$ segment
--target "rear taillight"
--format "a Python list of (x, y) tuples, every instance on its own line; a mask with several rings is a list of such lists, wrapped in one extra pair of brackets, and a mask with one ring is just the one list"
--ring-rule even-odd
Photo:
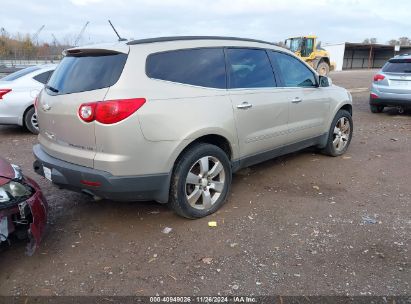
[(374, 93), (370, 93), (370, 98), (373, 99), (377, 99), (378, 97), (378, 95)]
[(381, 81), (385, 79), (385, 76), (380, 74), (376, 74), (374, 77), (374, 81), (377, 82)]
[(0, 100), (4, 98), (2, 97), (13, 90), (11, 89), (0, 89)]
[(79, 108), (78, 112), (79, 116), (83, 121), (88, 122), (97, 121), (103, 124), (112, 124), (116, 123), (125, 119), (131, 115), (135, 112), (147, 101), (143, 98), (136, 98), (134, 99), (130, 99), (112, 100), (99, 102), (95, 102), (82, 104)]

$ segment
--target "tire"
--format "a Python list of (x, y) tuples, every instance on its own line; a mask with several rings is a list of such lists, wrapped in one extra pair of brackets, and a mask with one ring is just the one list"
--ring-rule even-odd
[(225, 202), (231, 186), (232, 177), (232, 173), (230, 161), (226, 153), (221, 149), (214, 145), (203, 143), (199, 143), (189, 148), (177, 161), (174, 168), (171, 182), (169, 202), (171, 208), (180, 216), (191, 219), (201, 218), (213, 213), (219, 209)]
[(351, 115), (348, 111), (344, 110), (339, 110), (335, 116), (331, 124), (327, 141), (326, 147), (323, 149), (323, 153), (330, 156), (340, 156), (346, 152), (350, 144), (352, 138), (353, 128), (353, 123)]
[(384, 106), (382, 106), (370, 105), (370, 109), (372, 113), (379, 113), (383, 112)]
[(319, 75), (323, 76), (327, 76), (328, 75), (330, 70), (330, 66), (324, 61), (322, 61), (318, 64), (317, 69), (317, 71)]
[(32, 107), (25, 113), (24, 120), (24, 124), (28, 131), (29, 131), (32, 133), (37, 135), (39, 132), (37, 118), (34, 107)]

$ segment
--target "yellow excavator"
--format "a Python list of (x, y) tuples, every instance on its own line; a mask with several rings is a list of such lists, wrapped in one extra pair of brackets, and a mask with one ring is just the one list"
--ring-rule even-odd
[(335, 64), (330, 62), (330, 57), (328, 52), (320, 47), (317, 43), (317, 37), (312, 35), (307, 35), (309, 36), (292, 37), (285, 40), (285, 46), (293, 52), (304, 61), (316, 70), (319, 74), (323, 76), (327, 76), (330, 70), (334, 70)]

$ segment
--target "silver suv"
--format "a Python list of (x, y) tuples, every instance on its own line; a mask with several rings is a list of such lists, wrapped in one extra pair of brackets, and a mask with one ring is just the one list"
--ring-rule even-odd
[(400, 113), (404, 113), (405, 108), (411, 108), (411, 55), (405, 54), (396, 56), (388, 61), (379, 72), (374, 77), (370, 93), (370, 108), (372, 113), (379, 113), (383, 111), (384, 107), (398, 107)]
[(220, 37), (169, 37), (69, 49), (39, 97), (37, 108), (40, 128), (39, 143), (33, 149), (36, 160), (33, 166), (37, 172), (61, 187), (82, 192), (105, 199), (134, 201), (151, 200), (169, 204), (179, 215), (189, 218), (198, 218), (211, 214), (221, 207), (228, 195), (234, 171), (288, 153), (314, 145), (332, 157), (343, 154), (349, 146), (353, 129), (351, 96), (345, 89), (332, 85), (327, 77), (322, 77), (290, 52), (267, 42), (248, 39)]

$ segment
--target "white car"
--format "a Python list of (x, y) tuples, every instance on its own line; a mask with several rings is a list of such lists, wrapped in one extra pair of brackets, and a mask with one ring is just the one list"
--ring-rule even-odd
[(31, 132), (38, 135), (38, 125), (37, 118), (34, 107), (34, 100), (47, 82), (57, 65), (53, 64), (49, 64), (47, 65), (42, 65), (29, 67), (18, 71), (0, 79), (0, 124), (10, 124), (24, 126)]

